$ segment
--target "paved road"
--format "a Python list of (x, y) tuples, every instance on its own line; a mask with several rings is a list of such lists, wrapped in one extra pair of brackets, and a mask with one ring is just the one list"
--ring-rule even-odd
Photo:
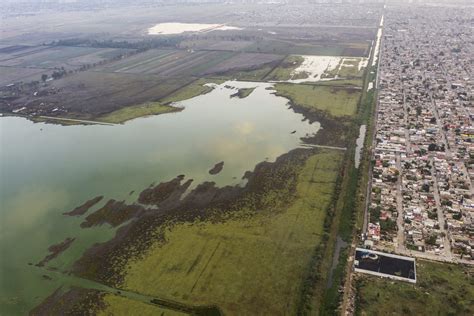
[(445, 229), (445, 220), (443, 212), (441, 205), (438, 184), (438, 177), (434, 165), (434, 160), (432, 156), (430, 159), (432, 166), (432, 172), (434, 181), (434, 195), (437, 211), (438, 220), (441, 232), (445, 233), (445, 237), (443, 238), (444, 248), (443, 252), (440, 255), (447, 257), (447, 259), (452, 259), (451, 247), (449, 239), (449, 233)]
[(397, 219), (397, 224), (398, 228), (397, 233), (397, 243), (396, 247), (397, 251), (404, 251), (405, 249), (404, 227), (404, 223), (403, 214), (404, 213), (403, 206), (402, 180), (402, 176), (401, 157), (400, 153), (397, 153), (396, 158), (396, 168), (400, 171), (396, 187), (397, 187), (396, 197), (397, 211), (398, 214)]

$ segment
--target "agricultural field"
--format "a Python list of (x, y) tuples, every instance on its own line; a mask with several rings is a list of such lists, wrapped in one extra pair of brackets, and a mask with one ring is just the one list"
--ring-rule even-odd
[(14, 46), (0, 49), (0, 66), (23, 68), (31, 68), (52, 69), (64, 67), (67, 70), (73, 70), (78, 69), (82, 66), (87, 65), (91, 66), (116, 58), (132, 51), (133, 50), (106, 48), (78, 47), (48, 46), (36, 46), (32, 47), (24, 46)]
[(10, 67), (6, 67), (0, 66), (0, 85), (5, 86), (10, 84), (14, 82), (20, 82), (40, 81), (42, 74), (46, 74), (51, 75), (52, 71), (39, 68), (26, 68)]
[(264, 40), (255, 42), (255, 43), (245, 48), (245, 51), (252, 52), (270, 53), (277, 54), (288, 55), (286, 54), (307, 55), (332, 56), (350, 56), (357, 57), (368, 56), (370, 45), (369, 43), (333, 43), (329, 42), (313, 43), (302, 42), (300, 43), (288, 40), (266, 39)]
[(195, 52), (182, 50), (178, 51), (152, 50), (142, 54), (140, 54), (131, 59), (127, 59), (113, 63), (99, 70), (109, 71), (121, 73), (146, 74), (155, 74), (164, 77), (176, 77), (197, 76), (204, 72), (208, 69), (233, 56), (235, 53), (227, 52), (214, 51), (216, 52), (199, 51)]
[(29, 100), (30, 104), (29, 111), (34, 111), (38, 113), (56, 108), (57, 110), (53, 112), (57, 115), (62, 113), (69, 117), (88, 119), (120, 109), (127, 106), (134, 106), (153, 101), (163, 98), (184, 86), (192, 82), (194, 78), (165, 79), (159, 78), (153, 75), (143, 75), (112, 73), (102, 73), (90, 71), (92, 72), (83, 72), (54, 81), (54, 86), (47, 89), (38, 96), (33, 98), (29, 96), (24, 98), (25, 102)]
[(204, 74), (217, 74), (234, 73), (237, 71), (245, 70), (250, 71), (273, 66), (277, 64), (283, 60), (284, 56), (271, 54), (249, 53), (240, 53), (214, 66), (209, 68)]
[(386, 315), (390, 314), (405, 315), (473, 315), (474, 311), (473, 299), (474, 295), (474, 271), (472, 267), (418, 260), (417, 265), (417, 284), (412, 284), (367, 276), (360, 276), (356, 284), (357, 291), (356, 308), (356, 315)]
[(253, 44), (253, 41), (249, 40), (228, 40), (222, 39), (208, 38), (201, 36), (198, 38), (194, 38), (186, 39), (181, 42), (179, 46), (180, 48), (198, 50), (212, 50), (235, 51), (237, 52), (245, 50), (249, 46)]

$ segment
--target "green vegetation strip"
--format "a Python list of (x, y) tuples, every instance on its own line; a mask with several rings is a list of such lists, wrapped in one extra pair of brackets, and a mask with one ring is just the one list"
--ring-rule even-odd
[(163, 98), (158, 102), (150, 102), (140, 105), (126, 107), (98, 117), (97, 120), (102, 122), (113, 123), (123, 123), (129, 120), (141, 117), (182, 111), (183, 108), (169, 105), (172, 103), (190, 99), (197, 96), (211, 92), (215, 88), (210, 85), (211, 83), (218, 84), (224, 81), (216, 80), (198, 79)]
[(109, 123), (123, 123), (129, 120), (141, 117), (161, 114), (180, 111), (183, 109), (181, 108), (166, 105), (156, 102), (152, 102), (141, 105), (127, 107), (120, 109), (99, 117), (96, 120)]
[(211, 84), (221, 84), (226, 80), (212, 79), (202, 79), (202, 78), (194, 81), (190, 84), (163, 98), (159, 100), (163, 104), (168, 104), (185, 100), (193, 98), (200, 95), (206, 94), (211, 92), (214, 88)]

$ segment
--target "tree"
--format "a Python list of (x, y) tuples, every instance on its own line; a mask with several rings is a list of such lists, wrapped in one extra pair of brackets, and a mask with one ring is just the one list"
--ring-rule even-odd
[(429, 145), (428, 148), (429, 151), (436, 151), (437, 149), (437, 145), (432, 143), (432, 144)]
[(42, 74), (41, 79), (44, 83), (48, 78), (48, 75), (46, 74)]
[(422, 110), (421, 106), (417, 106), (416, 109), (417, 116), (421, 115), (422, 111)]

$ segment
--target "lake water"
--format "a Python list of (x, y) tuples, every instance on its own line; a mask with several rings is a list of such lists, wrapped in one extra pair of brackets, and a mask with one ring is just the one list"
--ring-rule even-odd
[[(7, 315), (24, 314), (60, 285), (68, 282), (58, 273), (52, 274), (53, 280), (45, 280), (43, 275), (50, 275), (46, 270), (33, 266), (46, 255), (48, 246), (62, 241), (67, 237), (77, 237), (71, 247), (47, 265), (65, 271), (92, 243), (110, 239), (116, 230), (105, 226), (87, 229), (78, 228), (82, 218), (61, 215), (97, 195), (106, 196), (94, 209), (100, 208), (109, 198), (135, 201), (139, 192), (154, 182), (166, 181), (182, 174), (195, 180), (194, 184), (207, 180), (215, 181), (218, 185), (239, 184), (245, 171), (252, 170), (257, 163), (265, 160), (274, 161), (276, 157), (302, 145), (300, 137), (318, 132), (319, 123), (310, 124), (287, 107), (287, 99), (272, 95), (271, 84), (244, 82), (227, 82), (218, 86), (210, 93), (179, 103), (186, 108), (182, 112), (136, 119), (122, 125), (64, 126), (36, 123), (17, 117), (0, 117), (0, 310)], [(230, 98), (237, 88), (257, 88), (246, 99)], [(220, 161), (225, 161), (224, 169), (217, 175), (210, 175), (207, 171)]]

